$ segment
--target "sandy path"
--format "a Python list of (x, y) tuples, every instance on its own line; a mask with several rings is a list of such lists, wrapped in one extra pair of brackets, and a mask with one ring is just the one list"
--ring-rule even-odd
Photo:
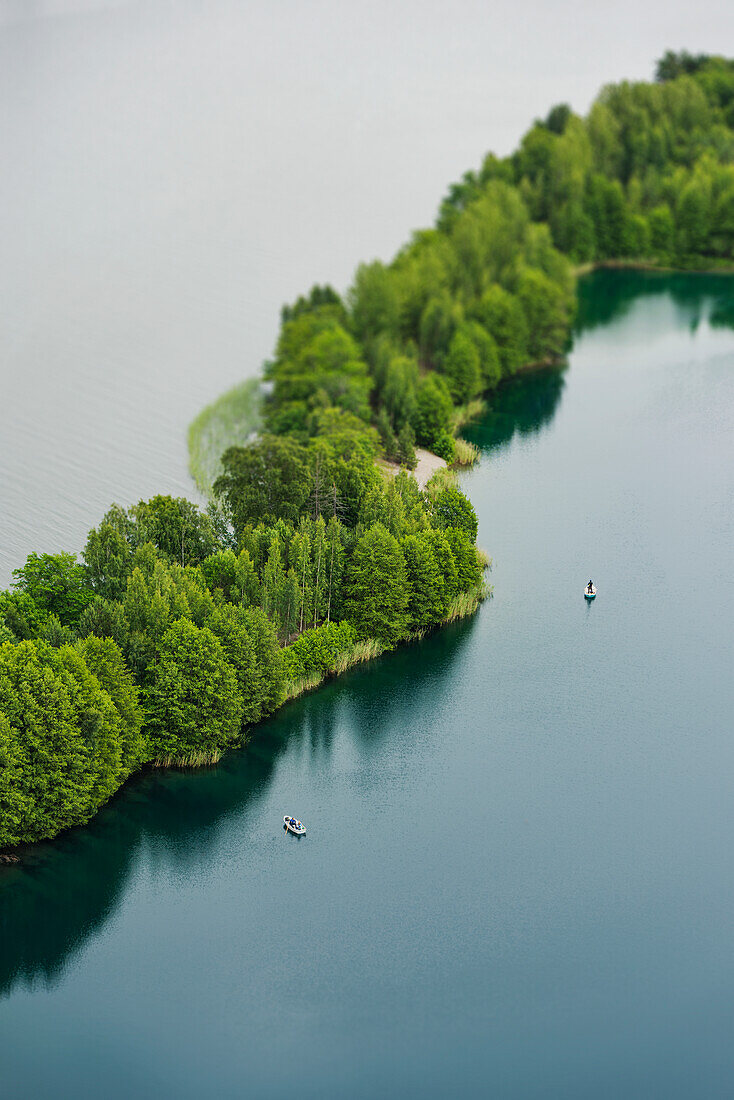
[[(428, 482), (436, 471), (447, 466), (447, 462), (438, 456), (422, 448), (416, 448), (417, 466), (412, 472), (417, 481), (420, 488), (424, 490)], [(400, 468), (397, 464), (380, 459), (377, 464), (385, 471), (393, 476), (397, 474)]]

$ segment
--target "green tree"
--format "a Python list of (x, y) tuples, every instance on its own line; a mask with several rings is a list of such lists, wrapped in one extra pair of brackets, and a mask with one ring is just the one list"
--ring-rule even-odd
[(285, 697), (285, 674), (283, 664), (283, 652), (279, 644), (273, 624), (261, 609), (256, 607), (243, 608), (244, 621), (255, 649), (257, 665), (261, 676), (261, 716), (267, 716), (281, 705)]
[(431, 502), (431, 513), (433, 524), (440, 529), (458, 528), (466, 532), (472, 543), (476, 540), (478, 525), (476, 514), (473, 507), (467, 497), (459, 489), (448, 487), (439, 491)]
[(476, 549), (465, 530), (457, 528), (448, 528), (445, 533), (453, 554), (456, 566), (458, 591), (466, 593), (481, 583), (482, 572), (478, 560)]
[(222, 592), (224, 599), (229, 602), (240, 602), (241, 597), (238, 573), (238, 558), (232, 549), (215, 552), (201, 562), (201, 569), (208, 588), (213, 593), (219, 588)]
[(372, 637), (392, 646), (406, 633), (408, 626), (407, 606), (410, 594), (404, 557), (398, 541), (379, 523), (368, 529), (357, 543), (347, 570), (345, 618), (352, 623), (361, 638)]
[(651, 247), (654, 253), (663, 263), (670, 262), (675, 255), (676, 247), (676, 235), (675, 222), (668, 203), (661, 203), (652, 210), (649, 217)]
[(0, 646), (0, 772), (0, 846), (51, 837), (68, 827), (85, 823), (118, 786), (124, 775), (120, 746), (123, 723), (110, 697), (76, 652), (68, 646), (56, 651), (42, 642), (26, 641)]
[(406, 536), (400, 544), (404, 555), (410, 591), (408, 609), (410, 630), (423, 630), (438, 622), (445, 613), (447, 604), (443, 577), (440, 570), (427, 533)]
[(521, 305), (517, 298), (497, 284), (493, 284), (484, 293), (474, 309), (476, 318), (492, 336), (497, 347), (504, 376), (511, 375), (527, 362), (529, 337), (527, 321)]
[(132, 568), (132, 553), (131, 526), (127, 521), (126, 513), (120, 514), (121, 510), (109, 512), (98, 528), (90, 530), (82, 556), (85, 563), (90, 584), (100, 596), (110, 599), (121, 599), (124, 593), (128, 577)]
[(266, 695), (262, 672), (258, 664), (256, 649), (250, 633), (249, 620), (245, 609), (226, 604), (215, 609), (207, 622), (207, 626), (219, 640), (227, 659), (234, 670), (243, 704), (242, 719), (244, 724), (257, 722), (262, 716), (264, 699)]
[(410, 421), (415, 411), (416, 391), (418, 384), (418, 367), (416, 361), (408, 356), (393, 356), (387, 366), (384, 383), (381, 390), (381, 400), (390, 417), (393, 424), (397, 430)]
[(455, 558), (447, 537), (445, 531), (438, 529), (430, 529), (425, 532), (425, 537), (432, 550), (442, 578), (444, 594), (447, 603), (458, 593), (459, 587), (457, 570)]
[(143, 712), (140, 705), (138, 689), (127, 666), (120, 648), (110, 637), (100, 638), (91, 634), (77, 643), (77, 647), (87, 666), (110, 697), (121, 719), (120, 740), (120, 769), (123, 776), (129, 775), (146, 759), (147, 747), (141, 732), (143, 724)]
[(217, 549), (217, 542), (210, 516), (200, 511), (197, 506), (184, 498), (174, 498), (169, 495), (156, 495), (148, 501), (141, 501), (129, 510), (129, 514), (138, 527), (138, 541), (152, 543), (169, 560), (182, 566), (198, 564)]
[(490, 334), (479, 322), (471, 320), (463, 324), (460, 330), (473, 344), (478, 354), (479, 358), (481, 385), (481, 390), (493, 390), (499, 383), (502, 376), (502, 368), (496, 343)]
[(400, 465), (404, 466), (411, 470), (415, 468), (417, 464), (417, 459), (415, 451), (415, 434), (410, 424), (406, 422), (400, 429), (397, 439), (397, 451), (396, 458)]
[(344, 528), (335, 515), (328, 522), (326, 530), (326, 545), (327, 561), (326, 565), (327, 577), (327, 596), (326, 619), (328, 623), (332, 618), (334, 611), (340, 607), (341, 601), (345, 558), (344, 545)]
[(354, 284), (347, 295), (354, 329), (358, 337), (363, 343), (368, 342), (383, 333), (395, 333), (399, 325), (399, 304), (393, 275), (382, 263), (376, 261), (372, 263), (360, 265), (355, 276)]
[(541, 271), (531, 268), (524, 268), (518, 280), (517, 295), (528, 323), (528, 353), (535, 361), (557, 356), (562, 352), (567, 341), (571, 317), (569, 307), (570, 303), (564, 289)]
[(55, 614), (63, 625), (73, 625), (94, 596), (84, 566), (78, 563), (75, 557), (67, 552), (54, 555), (31, 553), (24, 566), (13, 571), (14, 587), (29, 596), (39, 608), (49, 614)]
[(229, 448), (222, 457), (223, 473), (214, 483), (214, 491), (223, 500), (238, 538), (248, 522), (273, 522), (281, 517), (292, 521), (297, 520), (311, 492), (311, 481), (305, 449), (293, 440), (268, 435), (247, 446)]
[(130, 629), (122, 604), (114, 601), (97, 596), (92, 601), (85, 609), (77, 622), (77, 632), (80, 638), (84, 639), (90, 634), (100, 638), (112, 638), (124, 652), (129, 641)]
[(48, 612), (37, 604), (33, 598), (26, 592), (20, 591), (8, 592), (0, 592), (0, 620), (17, 640), (29, 640), (40, 636), (43, 628), (48, 619)]
[(681, 256), (702, 253), (706, 248), (710, 226), (710, 197), (699, 181), (694, 179), (687, 183), (679, 195), (676, 210), (676, 220), (678, 231), (678, 251)]
[(414, 415), (413, 424), (418, 444), (430, 448), (441, 435), (450, 431), (453, 407), (450, 395), (443, 379), (433, 374), (428, 374), (420, 380), (416, 395), (416, 409)]
[(444, 371), (447, 377), (452, 399), (456, 404), (464, 404), (477, 395), (481, 388), (480, 358), (476, 346), (468, 334), (459, 330), (453, 335), (444, 364)]
[(440, 370), (447, 353), (453, 336), (461, 320), (461, 308), (445, 290), (439, 295), (431, 298), (426, 304), (420, 319), (419, 344), (421, 360)]
[(146, 732), (150, 743), (151, 757), (155, 760), (185, 760), (191, 757), (212, 757), (224, 750), (238, 736), (243, 710), (243, 703), (235, 672), (227, 658), (219, 639), (207, 628), (199, 628), (187, 620), (179, 620), (170, 626), (163, 638), (159, 660), (153, 665), (150, 685), (144, 691), (144, 703), (147, 717)]

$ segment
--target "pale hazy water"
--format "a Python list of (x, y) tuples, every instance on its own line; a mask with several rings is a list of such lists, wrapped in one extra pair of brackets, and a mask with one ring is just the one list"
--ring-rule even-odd
[[(480, 542), (493, 554), (495, 595), (475, 617), (354, 672), (288, 707), (257, 731), (249, 748), (200, 773), (161, 773), (134, 780), (88, 827), (32, 851), (23, 866), (0, 875), (0, 1041), (3, 1097), (18, 1100), (238, 1097), (497, 1097), (503, 1100), (728, 1100), (734, 1090), (734, 1048), (731, 1041), (734, 952), (732, 657), (734, 505), (734, 329), (714, 323), (734, 306), (734, 280), (637, 276), (614, 272), (583, 282), (582, 321), (568, 370), (524, 376), (498, 394), (493, 412), (470, 433), (483, 449), (483, 463), (465, 478), (480, 519)], [(282, 835), (286, 811), (308, 823), (306, 839)], [(600, 594), (588, 607), (581, 592), (591, 574)]]
[(446, 187), (491, 150), (508, 153), (532, 119), (562, 99), (583, 111), (604, 81), (650, 76), (654, 61), (668, 46), (734, 51), (734, 12), (727, 2), (621, 4), (518, 3), (318, 2), (251, 3), (220, 0), (136, 3), (123, 0), (0, 0), (0, 585), (31, 551), (77, 550), (113, 499), (125, 504), (158, 491), (189, 492), (184, 429), (201, 406), (243, 377), (253, 375), (273, 347), (280, 305), (320, 280), (345, 288), (360, 260), (391, 257), (413, 229), (430, 224)]

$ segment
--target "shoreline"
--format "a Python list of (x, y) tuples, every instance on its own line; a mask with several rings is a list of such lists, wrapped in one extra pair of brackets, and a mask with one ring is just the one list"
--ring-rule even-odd
[[(418, 643), (442, 628), (475, 615), (484, 601), (492, 597), (493, 587), (482, 581), (475, 589), (457, 595), (453, 600), (444, 619), (425, 630), (414, 632), (402, 639), (395, 646), (386, 646), (374, 639), (368, 639), (355, 645), (351, 652), (341, 654), (337, 666), (322, 673), (317, 673), (286, 685), (286, 696), (276, 710), (251, 727), (252, 733), (246, 733), (241, 743), (207, 757), (203, 754), (196, 757), (170, 758), (147, 762), (129, 776), (107, 801), (99, 807), (94, 816), (113, 803), (129, 785), (149, 772), (161, 770), (199, 771), (203, 768), (215, 766), (230, 753), (244, 750), (255, 740), (259, 726), (276, 718), (287, 705), (316, 690), (326, 683), (339, 678), (359, 665), (368, 663), (406, 646)], [(0, 851), (0, 875), (5, 867), (10, 871), (23, 865), (23, 854), (44, 844), (52, 845), (69, 837), (78, 830), (88, 829), (89, 821), (68, 827), (52, 836), (33, 841), (25, 841), (13, 846), (7, 846)], [(491, 568), (491, 560), (480, 550), (484, 570)]]
[(721, 266), (715, 267), (692, 267), (668, 266), (659, 264), (652, 260), (630, 259), (610, 260), (589, 261), (574, 268), (574, 274), (577, 278), (594, 272), (598, 270), (632, 270), (648, 272), (658, 272), (662, 274), (705, 275), (734, 275), (734, 262), (722, 260)]

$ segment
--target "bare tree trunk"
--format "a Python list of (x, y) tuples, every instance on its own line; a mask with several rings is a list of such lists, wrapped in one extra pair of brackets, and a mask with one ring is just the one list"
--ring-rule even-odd
[(332, 597), (333, 572), (334, 564), (335, 542), (336, 530), (334, 529), (332, 533), (330, 570), (329, 581), (329, 590), (327, 612), (327, 622), (330, 622), (330, 613)]
[(323, 540), (319, 538), (319, 550), (317, 568), (317, 572), (314, 593), (314, 615), (313, 626), (316, 627), (319, 592), (320, 574), (322, 551)]

